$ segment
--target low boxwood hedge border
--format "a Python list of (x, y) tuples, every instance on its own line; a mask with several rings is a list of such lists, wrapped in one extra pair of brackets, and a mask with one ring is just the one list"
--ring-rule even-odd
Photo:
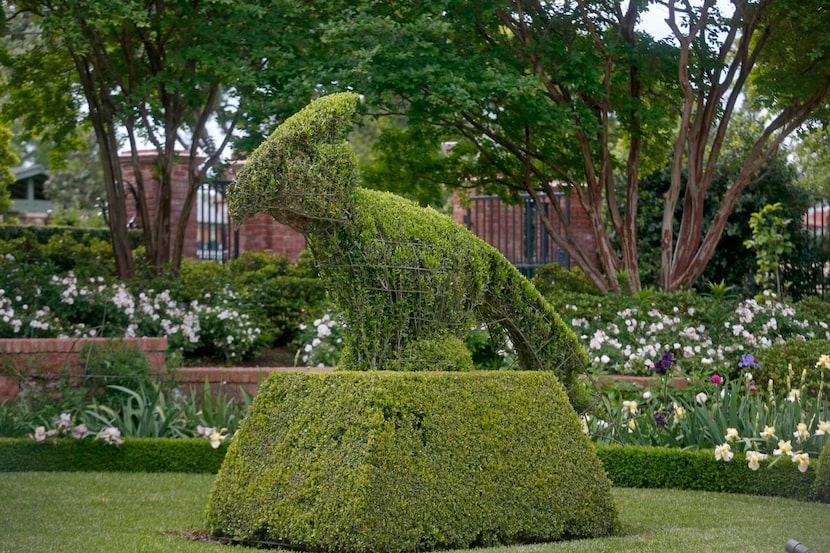
[(224, 458), (227, 447), (224, 443), (214, 450), (208, 440), (167, 438), (126, 438), (121, 445), (109, 445), (102, 441), (89, 439), (77, 440), (62, 438), (39, 443), (27, 438), (0, 438), (0, 472), (24, 472), (28, 471), (73, 472), (91, 471), (98, 472), (170, 472), (193, 473), (217, 473)]
[(757, 472), (749, 469), (744, 454), (738, 453), (728, 462), (715, 460), (713, 450), (685, 450), (676, 448), (622, 446), (602, 446), (597, 446), (598, 454), (612, 483), (618, 487), (643, 488), (668, 488), (785, 497), (808, 501), (814, 499), (816, 471), (812, 465), (804, 474), (798, 470), (798, 465), (785, 458), (771, 465), (772, 459), (763, 462)]
[[(715, 460), (712, 451), (646, 447), (597, 445), (597, 452), (613, 485), (617, 487), (644, 488), (669, 488), (788, 497), (800, 500), (818, 500), (830, 504), (830, 446), (824, 449), (820, 461), (801, 474), (795, 464), (783, 459), (770, 468), (766, 462), (758, 471), (750, 471), (742, 454), (738, 454), (728, 463)], [(0, 472), (57, 471), (87, 471), (217, 473), (227, 449), (226, 443), (214, 450), (206, 440), (161, 438), (127, 438), (121, 446), (108, 445), (99, 441), (61, 439), (40, 444), (26, 438), (0, 438)]]

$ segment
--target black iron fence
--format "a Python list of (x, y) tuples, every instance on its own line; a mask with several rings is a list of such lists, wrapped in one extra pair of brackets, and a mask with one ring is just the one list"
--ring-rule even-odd
[(789, 282), (797, 296), (802, 297), (810, 295), (825, 297), (830, 291), (830, 229), (828, 225), (830, 221), (830, 204), (823, 202), (810, 208), (803, 218), (803, 235), (796, 245), (796, 255), (791, 261), (791, 266), (785, 268), (785, 280)]
[(498, 196), (482, 195), (473, 196), (464, 216), (464, 224), (472, 232), (498, 249), (526, 276), (531, 277), (539, 266), (554, 262), (566, 267), (570, 265), (569, 255), (555, 243), (547, 232), (541, 218), (543, 214), (550, 219), (555, 227), (561, 229), (569, 223), (570, 199), (561, 194), (555, 195), (555, 201), (558, 201), (562, 212), (566, 215), (566, 221), (560, 218), (546, 197), (540, 196), (539, 201), (535, 201), (525, 193), (518, 204), (507, 205)]
[(197, 196), (197, 258), (202, 259), (219, 261), (223, 263), (231, 259), (235, 259), (239, 255), (238, 244), (238, 232), (229, 218), (227, 207), (227, 187), (230, 181), (215, 181), (211, 183), (205, 183), (199, 188)]

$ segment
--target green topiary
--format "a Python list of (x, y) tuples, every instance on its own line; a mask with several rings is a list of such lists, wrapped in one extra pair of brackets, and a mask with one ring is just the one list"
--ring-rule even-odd
[(816, 470), (816, 475), (814, 487), (814, 498), (819, 501), (826, 503), (830, 503), (830, 440), (824, 446), (820, 454)]
[(263, 384), (247, 417), (240, 425), (211, 491), (207, 515), (210, 532), (234, 539), (275, 542), (314, 551), (361, 552), (375, 551), (398, 552), (600, 536), (616, 530), (617, 515), (607, 478), (556, 377), (547, 371), (440, 372), (340, 371), (324, 373), (275, 373)]
[(588, 402), (580, 395), (577, 377), (587, 366), (587, 357), (572, 331), (566, 326), (535, 288), (496, 250), (444, 215), (418, 206), (396, 195), (359, 188), (354, 153), (343, 139), (352, 119), (359, 96), (347, 93), (323, 97), (284, 122), (255, 152), (229, 188), (230, 214), (237, 222), (262, 211), (304, 233), (331, 297), (341, 310), (346, 324), (341, 368), (359, 370), (472, 370), (472, 359), (462, 342), (475, 320), (486, 324), (498, 344), (512, 343), (522, 370), (553, 370), (564, 384), (575, 406), (581, 407)]

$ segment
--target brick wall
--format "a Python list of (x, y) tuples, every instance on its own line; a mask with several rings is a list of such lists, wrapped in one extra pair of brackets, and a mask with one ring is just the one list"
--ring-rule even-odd
[(24, 387), (36, 385), (47, 387), (64, 375), (77, 383), (85, 370), (85, 361), (80, 351), (88, 344), (103, 345), (114, 342), (124, 342), (145, 352), (152, 371), (158, 372), (164, 370), (168, 344), (166, 337), (156, 338), (78, 338), (0, 339), (0, 401), (15, 399)]
[(296, 261), (306, 245), (305, 237), (288, 226), (277, 222), (271, 216), (260, 214), (246, 220), (239, 228), (238, 237), (239, 251), (268, 252), (286, 257)]
[[(171, 220), (170, 237), (172, 245), (176, 239), (178, 221), (182, 212), (189, 185), (188, 172), (188, 157), (182, 153), (179, 157), (180, 161), (172, 170), (171, 195)], [(155, 217), (159, 203), (160, 180), (156, 175), (158, 156), (155, 151), (140, 151), (138, 155), (138, 163), (140, 172), (143, 177), (145, 196), (151, 220)], [(197, 236), (196, 211), (195, 207), (191, 210), (184, 243), (183, 256), (188, 257), (197, 257)], [(122, 174), (125, 186), (129, 184), (136, 186), (137, 178), (131, 155), (121, 155), (120, 159)], [(128, 218), (136, 214), (135, 226), (142, 227), (144, 223), (138, 215), (138, 207), (132, 194), (127, 191), (127, 208)]]
[[(526, 253), (523, 239), (526, 223), (523, 212), (524, 205), (506, 205), (493, 196), (473, 202), (468, 206), (462, 206), (459, 197), (456, 193), (453, 199), (453, 218), (472, 232), (501, 251), (513, 263), (519, 263)], [(561, 223), (569, 228), (576, 242), (589, 259), (597, 259), (595, 243), (587, 214), (577, 201), (567, 201), (563, 196), (560, 201), (561, 210), (570, 214), (568, 220)], [(548, 239), (540, 221), (536, 226), (536, 256), (541, 254), (538, 246)], [(554, 258), (559, 246), (549, 242), (548, 248)], [(556, 218), (552, 217), (556, 226)]]
[[(305, 246), (305, 238), (299, 233), (287, 226), (277, 222), (267, 215), (258, 215), (246, 221), (239, 228), (238, 251), (269, 252), (296, 260)], [(171, 245), (175, 239), (177, 222), (183, 207), (188, 187), (188, 156), (181, 154), (177, 165), (173, 168), (171, 198)], [(146, 199), (151, 218), (153, 218), (158, 206), (159, 179), (154, 175), (158, 157), (156, 151), (141, 151), (139, 155), (139, 167), (144, 180)], [(199, 230), (197, 219), (197, 208), (195, 204), (191, 211), (185, 237), (183, 256), (197, 258)], [(124, 183), (135, 183), (137, 179), (131, 156), (125, 155), (120, 157)], [(132, 216), (137, 210), (134, 199), (128, 194), (128, 215)], [(228, 178), (232, 178), (234, 170), (238, 168), (238, 164), (231, 168)], [(140, 227), (143, 223), (139, 216), (134, 223)]]

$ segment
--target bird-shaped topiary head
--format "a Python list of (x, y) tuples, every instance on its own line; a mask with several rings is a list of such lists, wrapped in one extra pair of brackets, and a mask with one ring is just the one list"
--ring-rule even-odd
[(357, 175), (355, 155), (345, 138), (353, 120), (359, 98), (356, 93), (338, 93), (319, 98), (278, 126), (264, 143), (254, 151), (229, 188), (229, 211), (231, 218), (239, 224), (249, 217), (259, 213), (265, 213), (301, 232), (307, 232), (308, 223), (318, 221), (336, 221), (342, 219), (349, 203), (348, 198), (357, 183)]

